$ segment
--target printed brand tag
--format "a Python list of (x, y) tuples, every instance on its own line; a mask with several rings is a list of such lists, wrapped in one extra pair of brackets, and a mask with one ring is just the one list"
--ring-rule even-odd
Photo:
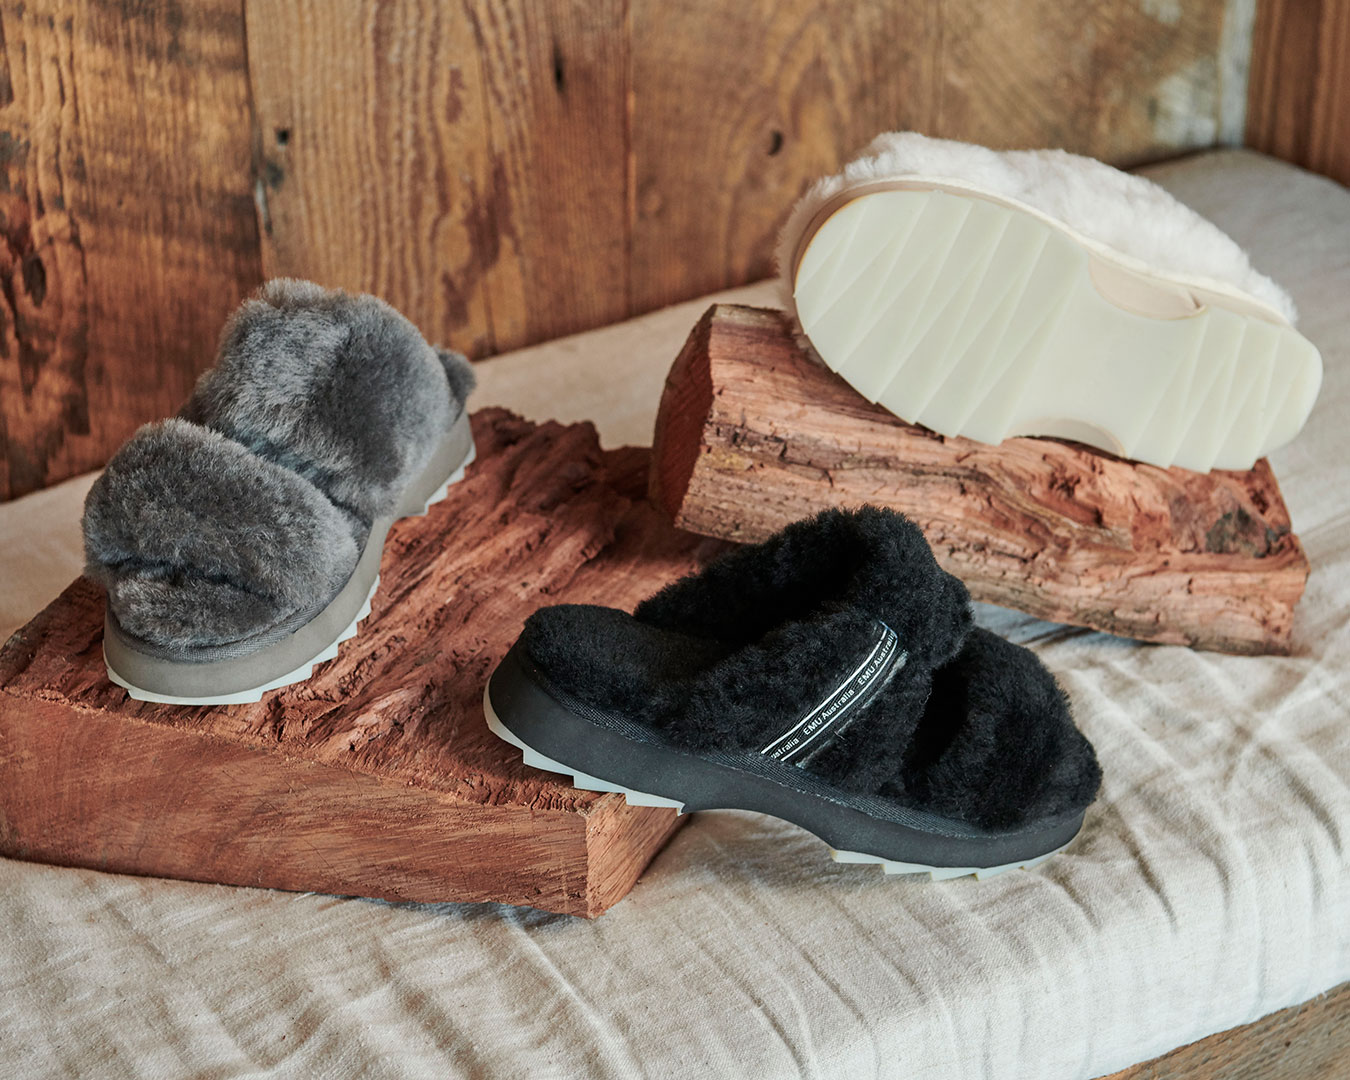
[(816, 706), (784, 733), (760, 751), (776, 761), (802, 764), (807, 748), (813, 753), (827, 742), (826, 733), (832, 729), (843, 730), (837, 726), (841, 720), (859, 714), (889, 679), (906, 661), (907, 653), (898, 647), (898, 636), (888, 625), (876, 621), (876, 639), (860, 664)]

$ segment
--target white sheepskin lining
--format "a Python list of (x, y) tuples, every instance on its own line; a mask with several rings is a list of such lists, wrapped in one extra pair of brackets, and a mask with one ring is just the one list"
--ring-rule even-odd
[(1297, 313), (1290, 296), (1272, 280), (1254, 269), (1242, 248), (1225, 233), (1148, 179), (1120, 171), (1099, 161), (1060, 150), (1012, 151), (1000, 152), (972, 144), (928, 137), (915, 132), (883, 133), (839, 174), (817, 181), (796, 205), (780, 237), (777, 260), (787, 308), (791, 310), (793, 258), (800, 236), (824, 202), (852, 186), (878, 181), (912, 179), (968, 185), (987, 194), (1021, 203), (1064, 224), (1067, 228), (1169, 277), (1239, 290), (1281, 313), (1292, 325)]

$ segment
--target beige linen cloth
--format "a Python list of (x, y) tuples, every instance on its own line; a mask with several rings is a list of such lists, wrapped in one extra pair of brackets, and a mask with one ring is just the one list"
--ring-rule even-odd
[[(1035, 648), (1064, 684), (1105, 768), (1104, 788), (1077, 843), (1036, 871), (934, 883), (831, 863), (821, 841), (775, 820), (737, 811), (698, 815), (658, 857), (629, 897), (595, 923), (498, 906), (416, 906), (152, 880), (0, 861), (0, 1073), (12, 1077), (345, 1076), (621, 1077), (1076, 1078), (1097, 1076), (1314, 996), (1350, 978), (1350, 313), (1350, 191), (1251, 153), (1223, 152), (1154, 169), (1154, 176), (1248, 245), (1258, 266), (1290, 287), (1328, 367), (1323, 395), (1303, 436), (1273, 463), (1313, 566), (1290, 658), (1240, 658), (1137, 644), (986, 608), (981, 621)], [(507, 403), (536, 418), (596, 416), (608, 443), (647, 439), (664, 372), (702, 302), (485, 364), (478, 404)], [(12, 628), (58, 591), (78, 569), (77, 515), (88, 479), (0, 508), (0, 622)], [(770, 299), (765, 286), (740, 295)]]

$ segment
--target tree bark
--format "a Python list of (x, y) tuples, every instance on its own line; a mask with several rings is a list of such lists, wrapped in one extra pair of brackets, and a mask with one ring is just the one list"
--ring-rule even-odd
[(835, 375), (806, 357), (778, 312), (716, 304), (697, 325), (669, 374), (657, 421), (650, 492), (681, 529), (738, 541), (757, 541), (797, 519), (825, 508), (873, 503), (900, 510), (922, 527), (942, 566), (965, 581), (975, 599), (1135, 639), (1237, 653), (1288, 653), (1294, 608), (1304, 589), (1309, 566), (1267, 461), (1246, 472), (1216, 471), (1207, 474), (1135, 464), (1072, 442), (1035, 438), (1013, 438), (997, 446), (937, 435), (869, 403)]

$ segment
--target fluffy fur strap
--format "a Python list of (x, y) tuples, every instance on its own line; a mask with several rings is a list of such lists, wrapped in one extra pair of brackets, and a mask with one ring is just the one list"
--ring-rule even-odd
[(359, 553), (353, 531), (362, 529), (306, 480), (215, 432), (178, 418), (144, 426), (114, 457), (87, 497), (83, 524), (88, 576), (106, 587), (113, 612), (125, 630), (148, 641), (168, 647), (224, 645), (260, 633), (337, 592), (355, 567)]
[(634, 616), (652, 625), (744, 645), (790, 623), (845, 615), (867, 625), (879, 619), (896, 631), (911, 663), (927, 669), (955, 655), (971, 626), (968, 592), (959, 580), (939, 568), (920, 529), (901, 514), (872, 505), (852, 511), (832, 509), (792, 524), (761, 544), (738, 548), (695, 574), (671, 584), (638, 606)]
[(895, 631), (905, 658), (875, 699), (849, 723), (838, 726), (806, 768), (852, 790), (875, 792), (892, 777), (920, 722), (931, 687), (933, 669), (956, 656), (972, 626), (968, 592), (959, 580), (939, 568), (920, 529), (902, 515), (882, 508), (865, 507), (855, 511), (831, 510), (791, 525), (764, 543), (735, 551), (694, 576), (673, 584), (640, 605), (635, 617), (650, 624), (718, 640), (735, 648), (727, 657), (674, 691), (668, 710), (670, 728), (688, 741), (706, 746), (729, 742), (743, 747), (758, 746), (835, 688), (867, 653), (878, 620)]
[(1098, 789), (1102, 775), (1092, 746), (1074, 724), (1067, 697), (1034, 652), (977, 627), (956, 659), (936, 672), (923, 719), (906, 751), (897, 758), (895, 771), (880, 788), (882, 794), (986, 827), (1012, 827), (1025, 820), (1051, 816), (1089, 804)]
[(280, 279), (266, 283), (256, 298), (245, 302), (225, 326), (216, 367), (203, 374), (181, 416), (220, 433), (310, 481), (336, 503), (367, 522), (392, 512), (406, 483), (426, 464), (438, 441), (461, 412), (474, 380), (467, 361), (457, 353), (431, 348), (410, 321), (378, 298), (325, 289), (310, 282)]

